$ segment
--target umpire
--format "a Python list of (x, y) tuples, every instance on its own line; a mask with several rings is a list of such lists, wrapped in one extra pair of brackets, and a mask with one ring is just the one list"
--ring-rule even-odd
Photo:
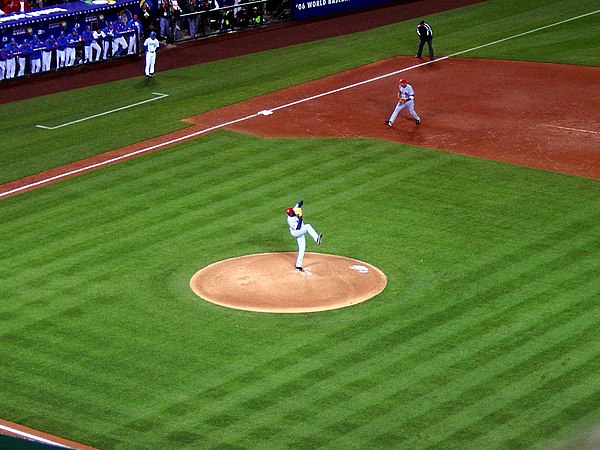
[(430, 60), (434, 60), (434, 52), (432, 44), (433, 37), (433, 33), (431, 27), (423, 20), (419, 20), (416, 30), (420, 40), (417, 53), (415, 57), (419, 59), (422, 55), (423, 48), (426, 42), (428, 46), (429, 56)]

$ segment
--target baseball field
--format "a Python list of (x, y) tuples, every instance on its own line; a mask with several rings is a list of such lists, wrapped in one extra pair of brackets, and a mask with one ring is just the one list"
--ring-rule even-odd
[[(163, 71), (157, 54), (157, 78), (135, 77), (0, 105), (0, 418), (90, 447), (105, 449), (348, 449), (545, 449), (598, 448), (600, 441), (600, 124), (600, 11), (597, 0), (493, 0), (425, 16), (435, 33), (436, 62), (415, 59), (417, 17), (351, 34)], [(384, 291), (354, 306), (308, 313), (278, 314), (227, 308), (201, 299), (189, 286), (194, 273), (216, 262), (248, 255), (296, 251), (285, 222), (285, 208), (303, 198), (305, 218), (324, 234), (323, 246), (308, 245), (308, 251), (365, 261), (386, 275)], [(419, 127), (403, 112), (392, 130), (383, 126), (394, 106), (399, 73), (415, 86)], [(304, 295), (301, 282), (277, 285), (282, 303)], [(526, 91), (533, 83), (531, 68), (536, 69), (548, 88)], [(483, 89), (473, 83), (476, 77), (495, 81)]]

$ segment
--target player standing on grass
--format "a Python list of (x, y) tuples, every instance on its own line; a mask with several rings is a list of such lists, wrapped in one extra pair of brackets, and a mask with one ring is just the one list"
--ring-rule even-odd
[(406, 79), (401, 79), (397, 82), (399, 83), (397, 96), (398, 102), (390, 118), (385, 122), (388, 127), (392, 127), (400, 111), (406, 107), (411, 115), (415, 120), (417, 125), (420, 124), (420, 118), (414, 109), (414, 91), (411, 85), (407, 83)]
[(156, 56), (156, 52), (159, 46), (159, 42), (156, 38), (156, 34), (153, 30), (143, 44), (146, 52), (145, 59), (145, 72), (146, 78), (154, 77), (155, 66)]
[(298, 247), (298, 254), (295, 269), (301, 272), (305, 272), (302, 265), (306, 247), (305, 233), (308, 233), (319, 246), (321, 244), (322, 234), (317, 233), (313, 227), (309, 224), (303, 223), (303, 213), (301, 208), (304, 203), (301, 199), (295, 206), (286, 208), (287, 219), (287, 223), (289, 227), (290, 234), (296, 239)]

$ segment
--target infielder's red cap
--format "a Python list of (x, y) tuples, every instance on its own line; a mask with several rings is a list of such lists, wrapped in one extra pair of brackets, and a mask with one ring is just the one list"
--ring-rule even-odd
[(400, 79), (399, 79), (398, 83), (401, 84), (407, 83), (406, 79), (402, 78)]
[(289, 207), (287, 208), (286, 209), (286, 214), (290, 216), (292, 216), (294, 213), (293, 208)]

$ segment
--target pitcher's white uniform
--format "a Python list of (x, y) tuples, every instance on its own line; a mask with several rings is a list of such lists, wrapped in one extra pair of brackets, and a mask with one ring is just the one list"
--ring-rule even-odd
[(400, 79), (398, 89), (398, 102), (390, 118), (386, 123), (390, 128), (395, 121), (399, 113), (405, 106), (411, 115), (415, 119), (417, 126), (420, 122), (420, 118), (414, 109), (414, 100), (415, 94), (413, 89), (411, 85), (407, 83), (406, 79)]
[(156, 34), (153, 30), (143, 44), (146, 52), (145, 59), (145, 73), (146, 77), (153, 77), (154, 75), (156, 56), (156, 52), (159, 46), (159, 41), (155, 38)]
[(322, 235), (316, 232), (316, 230), (309, 224), (303, 223), (303, 218), (296, 215), (294, 210), (301, 207), (303, 203), (302, 199), (292, 208), (286, 208), (287, 219), (287, 223), (289, 227), (290, 234), (296, 239), (298, 247), (298, 253), (295, 268), (300, 271), (304, 271), (302, 265), (306, 247), (305, 233), (308, 233), (314, 240), (317, 244), (321, 244)]

